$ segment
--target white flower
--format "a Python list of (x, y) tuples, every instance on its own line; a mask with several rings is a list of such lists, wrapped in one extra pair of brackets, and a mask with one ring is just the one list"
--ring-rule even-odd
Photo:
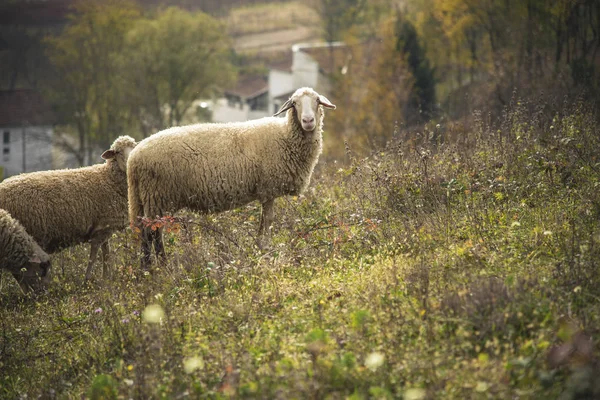
[(426, 396), (426, 392), (424, 389), (418, 388), (410, 388), (412, 389), (407, 389), (404, 393), (404, 397), (402, 397), (406, 400), (421, 400), (425, 398)]
[(379, 367), (383, 365), (385, 357), (383, 353), (377, 352), (372, 352), (366, 357), (365, 362), (365, 366), (371, 370), (374, 371), (378, 369)]
[(156, 304), (154, 304), (146, 307), (142, 314), (143, 320), (148, 323), (160, 323), (164, 316), (164, 312), (161, 306)]
[(185, 358), (183, 362), (183, 367), (185, 372), (189, 374), (193, 373), (194, 371), (199, 369), (203, 369), (204, 365), (204, 362), (201, 357), (197, 356), (192, 356), (194, 357)]

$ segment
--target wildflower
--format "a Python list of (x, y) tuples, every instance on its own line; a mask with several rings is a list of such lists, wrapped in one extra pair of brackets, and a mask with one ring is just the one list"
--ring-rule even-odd
[(189, 374), (193, 373), (195, 370), (202, 369), (204, 366), (204, 362), (201, 357), (196, 356), (192, 356), (194, 357), (185, 358), (183, 362), (183, 367), (185, 372)]
[(426, 392), (424, 389), (418, 388), (410, 388), (412, 389), (407, 389), (404, 393), (404, 399), (413, 400), (420, 400), (425, 398), (426, 396)]
[(127, 318), (125, 318), (121, 320), (121, 323), (126, 324), (130, 322), (131, 321)]
[(94, 313), (98, 314), (103, 312), (103, 309), (100, 307), (98, 307), (98, 308), (94, 310)]
[(153, 304), (146, 307), (144, 311), (142, 316), (145, 322), (150, 323), (160, 323), (164, 316), (164, 312), (161, 306), (157, 304)]
[(371, 371), (375, 371), (376, 370), (381, 366), (383, 365), (385, 357), (383, 353), (377, 352), (373, 352), (368, 355), (365, 360), (365, 366), (371, 370)]

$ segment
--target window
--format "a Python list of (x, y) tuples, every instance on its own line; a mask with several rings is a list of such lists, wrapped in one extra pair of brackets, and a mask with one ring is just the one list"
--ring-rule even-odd
[(10, 159), (10, 148), (8, 147), (4, 147), (3, 150), (3, 161), (9, 161)]
[(3, 134), (3, 144), (8, 145), (6, 144), (10, 144), (10, 131), (4, 131)]

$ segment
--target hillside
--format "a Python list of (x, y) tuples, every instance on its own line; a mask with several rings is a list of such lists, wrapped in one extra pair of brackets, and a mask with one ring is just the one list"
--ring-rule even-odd
[(320, 18), (317, 12), (302, 2), (293, 1), (274, 7), (266, 3), (252, 6), (244, 6), (231, 9), (223, 19), (234, 42), (234, 47), (237, 53), (268, 56), (275, 52), (289, 52), (292, 46), (297, 43), (321, 40), (320, 23)]
[(82, 285), (87, 256), (86, 245), (56, 255), (51, 292), (36, 298), (23, 297), (7, 274), (2, 275), (0, 298), (0, 397), (5, 398), (135, 398), (415, 398), (562, 398), (599, 398), (600, 271), (598, 267), (600, 220), (600, 173), (597, 158), (600, 134), (595, 113), (583, 104), (566, 105), (547, 117), (548, 104), (516, 103), (493, 127), (481, 121), (473, 126), (441, 125), (425, 131), (413, 141), (397, 143), (365, 159), (355, 159), (351, 147), (347, 149), (348, 166), (321, 163), (308, 191), (298, 198), (279, 199), (276, 203), (276, 221), (271, 249), (260, 252), (254, 243), (259, 209), (256, 204), (225, 214), (205, 216), (182, 214), (167, 235), (169, 264), (149, 275), (138, 269), (138, 241), (131, 231), (113, 237), (112, 278)]

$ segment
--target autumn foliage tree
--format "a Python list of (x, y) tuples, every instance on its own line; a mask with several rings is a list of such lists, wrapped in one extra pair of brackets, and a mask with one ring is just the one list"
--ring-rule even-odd
[(80, 164), (91, 163), (91, 151), (95, 143), (107, 148), (115, 137), (124, 131), (127, 118), (123, 104), (125, 86), (121, 66), (122, 51), (124, 47), (126, 33), (140, 14), (133, 2), (118, 0), (96, 1), (76, 2), (69, 17), (69, 23), (59, 36), (50, 36), (46, 38), (48, 56), (54, 70), (54, 78), (49, 80), (46, 89), (57, 113), (61, 117), (62, 123), (74, 126), (78, 137), (78, 146), (72, 150)]
[(235, 78), (235, 72), (231, 62), (232, 55), (231, 42), (222, 23), (202, 12), (192, 13), (174, 7), (166, 9), (155, 18), (139, 19), (127, 34), (126, 45), (125, 72), (130, 89), (128, 90), (132, 112), (140, 123), (140, 128), (145, 136), (165, 127), (180, 124), (194, 101), (200, 98), (210, 98), (232, 82)]
[(67, 25), (59, 35), (46, 37), (47, 52), (55, 77), (47, 82), (45, 90), (65, 130), (74, 130), (78, 140), (74, 147), (69, 140), (64, 142), (82, 165), (95, 162), (92, 153), (96, 147), (107, 148), (117, 135), (128, 133), (138, 136), (147, 136), (165, 127), (181, 123), (195, 100), (212, 96), (235, 79), (235, 73), (230, 60), (232, 52), (230, 41), (221, 23), (203, 12), (193, 13), (175, 8), (169, 8), (152, 17), (142, 17), (141, 12), (133, 2), (116, 0), (75, 2)]
[(521, 94), (534, 93), (541, 90), (564, 94), (571, 92), (580, 92), (583, 87), (593, 96), (600, 83), (600, 72), (597, 68), (597, 58), (600, 53), (600, 2), (592, 0), (508, 0), (504, 1), (486, 0), (417, 0), (411, 3), (411, 15), (421, 37), (428, 43), (427, 53), (438, 73), (438, 94), (451, 100), (455, 97), (457, 106), (445, 109), (457, 114), (469, 108), (464, 106), (464, 94), (468, 92), (474, 97), (481, 96), (480, 104), (492, 100), (498, 106), (505, 106), (516, 88)]
[(378, 37), (370, 41), (351, 44), (352, 53), (351, 62), (346, 72), (335, 77), (335, 91), (338, 108), (328, 119), (328, 125), (333, 127), (327, 131), (335, 132), (338, 136), (331, 139), (327, 153), (339, 158), (343, 156), (343, 148), (339, 143), (346, 140), (352, 149), (360, 154), (368, 153), (372, 149), (384, 146), (406, 122), (406, 117), (411, 107), (409, 101), (414, 82), (414, 78), (407, 67), (405, 54), (398, 47), (398, 38), (395, 31), (396, 25), (395, 18), (390, 18), (380, 26)]

